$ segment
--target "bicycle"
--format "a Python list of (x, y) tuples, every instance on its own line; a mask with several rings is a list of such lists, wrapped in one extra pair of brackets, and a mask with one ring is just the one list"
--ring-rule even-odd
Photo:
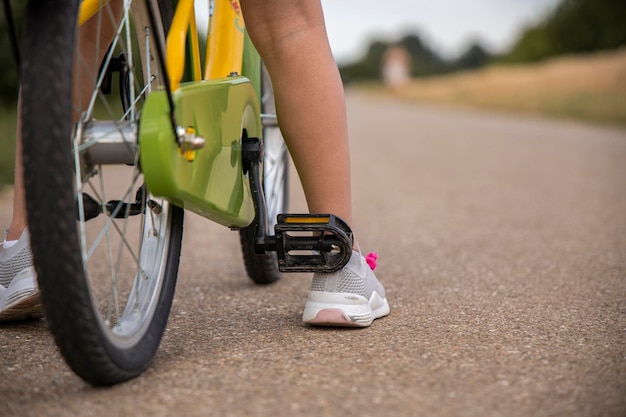
[(347, 224), (332, 215), (287, 214), (288, 155), (275, 117), (271, 81), (247, 35), (237, 0), (212, 0), (209, 33), (203, 66), (193, 0), (179, 0), (175, 10), (169, 0), (124, 1), (121, 10), (110, 0), (61, 0), (54, 2), (28, 2), (21, 74), (23, 152), (27, 206), (32, 247), (47, 321), (61, 353), (75, 373), (92, 385), (112, 385), (137, 376), (149, 366), (163, 336), (174, 294), (181, 248), (184, 209), (239, 232), (244, 261), (249, 278), (260, 285), (276, 281), (282, 272), (335, 271), (347, 264), (352, 250), (352, 234)]

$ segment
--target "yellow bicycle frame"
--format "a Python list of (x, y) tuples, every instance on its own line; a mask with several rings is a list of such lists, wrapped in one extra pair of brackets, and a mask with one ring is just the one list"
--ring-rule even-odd
[(207, 60), (205, 74), (205, 79), (214, 79), (223, 77), (233, 73), (241, 74), (242, 70), (242, 60), (244, 45), (244, 37), (245, 25), (238, 0), (217, 0), (215, 3), (215, 10), (211, 23), (209, 37), (207, 45)]
[[(166, 47), (166, 62), (172, 91), (177, 90), (183, 77), (186, 59), (187, 41), (189, 41), (191, 51), (192, 80), (196, 81), (223, 78), (235, 73), (240, 75), (242, 71), (242, 60), (244, 45), (244, 37), (245, 25), (238, 0), (214, 0), (213, 12), (211, 16), (204, 65), (201, 65), (199, 42), (195, 16), (194, 0), (179, 0), (167, 38)], [(80, 7), (79, 20), (79, 26), (96, 14), (99, 10), (112, 0), (83, 0)]]
[(79, 26), (86, 22), (90, 18), (96, 14), (101, 8), (110, 2), (110, 0), (83, 0), (81, 3), (78, 20)]

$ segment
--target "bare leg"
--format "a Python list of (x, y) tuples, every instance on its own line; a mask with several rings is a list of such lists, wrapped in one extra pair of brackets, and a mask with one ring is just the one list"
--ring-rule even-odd
[(18, 240), (27, 224), (26, 207), (23, 180), (22, 153), (21, 126), (21, 107), (18, 99), (17, 133), (16, 134), (16, 153), (14, 179), (14, 193), (12, 218), (6, 238), (8, 240)]
[(271, 75), (275, 91), (279, 123), (300, 177), (310, 213), (333, 213), (351, 224), (352, 218), (349, 147), (344, 92), (339, 73), (329, 46), (325, 28), (322, 7), (318, 0), (240, 0), (249, 33)]
[[(344, 92), (339, 73), (328, 43), (320, 0), (240, 0), (249, 33), (269, 71), (273, 83), (279, 123), (300, 177), (310, 212), (336, 214), (351, 224), (352, 216), (349, 144)], [(315, 273), (302, 318), (304, 322), (313, 325), (367, 327), (376, 319), (389, 314), (389, 308), (384, 289), (373, 272), (374, 265), (368, 265), (360, 253), (354, 252), (349, 261), (339, 273)]]

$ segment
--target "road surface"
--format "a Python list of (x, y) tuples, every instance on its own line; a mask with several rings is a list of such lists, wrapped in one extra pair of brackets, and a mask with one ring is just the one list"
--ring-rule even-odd
[[(380, 252), (378, 275), (387, 288), (392, 314), (364, 330), (312, 329), (299, 322), (310, 281), (307, 275), (286, 276), (272, 287), (255, 287), (245, 275), (236, 234), (192, 215), (187, 216), (178, 287), (168, 328), (152, 367), (138, 379), (109, 389), (93, 389), (71, 373), (59, 355), (43, 321), (0, 327), (0, 416), (496, 416), (626, 416), (626, 130), (544, 119), (420, 105), (352, 92), (348, 99), (353, 158), (355, 228), (364, 250)], [(0, 201), (2, 224), (7, 224), (10, 213), (10, 192)], [(304, 210), (299, 184), (293, 183), (293, 210)]]

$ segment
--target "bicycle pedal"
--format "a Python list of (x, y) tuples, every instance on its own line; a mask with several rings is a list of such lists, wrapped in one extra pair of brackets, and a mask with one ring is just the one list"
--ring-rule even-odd
[(350, 260), (353, 244), (353, 236), (350, 228), (342, 219), (330, 214), (281, 214), (277, 218), (278, 222), (275, 226), (275, 249), (277, 253), (279, 270), (283, 272), (333, 272), (342, 268)]

